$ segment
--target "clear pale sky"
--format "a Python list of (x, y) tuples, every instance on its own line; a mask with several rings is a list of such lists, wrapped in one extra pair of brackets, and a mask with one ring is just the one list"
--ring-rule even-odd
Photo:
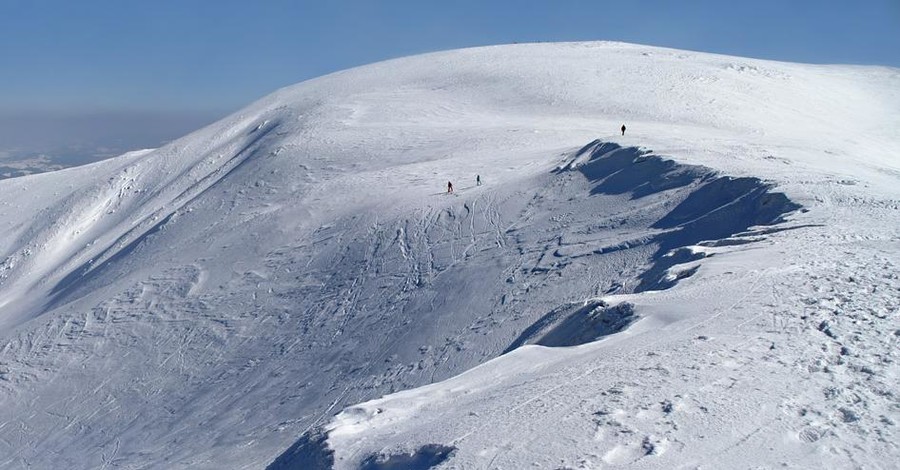
[(618, 1), (560, 0), (535, 1), (447, 0), (320, 0), (316, 1), (258, 0), (142, 0), (0, 0), (0, 116), (14, 117), (19, 114), (152, 113), (220, 116), (286, 85), (348, 67), (421, 52), (500, 43), (547, 41), (611, 40), (795, 62), (875, 64), (900, 67), (900, 0), (765, 0), (743, 1), (713, 0), (622, 0)]

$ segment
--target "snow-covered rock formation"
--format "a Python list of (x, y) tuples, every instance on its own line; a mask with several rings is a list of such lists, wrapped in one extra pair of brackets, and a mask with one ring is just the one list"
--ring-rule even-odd
[(889, 467), (897, 461), (900, 227), (900, 71), (892, 68), (790, 64), (614, 43), (571, 43), (488, 47), (422, 55), (351, 69), (280, 90), (237, 113), (155, 151), (137, 152), (83, 167), (0, 181), (0, 468), (547, 468), (802, 467)]

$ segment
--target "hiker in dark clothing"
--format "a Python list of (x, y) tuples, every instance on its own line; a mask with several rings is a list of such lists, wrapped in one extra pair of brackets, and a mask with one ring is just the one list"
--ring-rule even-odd
[(482, 184), (481, 180), (480, 175), (476, 175), (476, 185), (479, 186)]
[(626, 128), (627, 127), (623, 124), (621, 127), (621, 131), (623, 136), (624, 136)]
[(447, 193), (449, 194), (453, 192), (453, 187), (452, 182), (449, 182), (448, 180), (447, 187)]

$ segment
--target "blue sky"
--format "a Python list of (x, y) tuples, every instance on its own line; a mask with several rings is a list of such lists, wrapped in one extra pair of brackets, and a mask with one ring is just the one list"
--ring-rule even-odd
[(796, 62), (878, 64), (900, 67), (900, 0), (814, 1), (793, 0), (715, 1), (622, 0), (618, 1), (556, 0), (552, 1), (428, 0), (211, 1), (189, 0), (126, 1), (122, 0), (0, 0), (0, 115), (34, 114), (75, 115), (86, 113), (166, 113), (217, 116), (236, 109), (277, 88), (348, 67), (421, 52), (489, 44), (541, 41), (612, 40)]

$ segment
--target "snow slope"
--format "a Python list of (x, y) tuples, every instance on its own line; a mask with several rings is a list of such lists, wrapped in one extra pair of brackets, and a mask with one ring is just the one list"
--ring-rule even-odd
[[(73, 169), (0, 181), (0, 467), (135, 468), (374, 468), (443, 466), (447, 468), (635, 468), (787, 466), (889, 468), (897, 464), (898, 384), (900, 208), (900, 71), (891, 68), (789, 64), (614, 43), (572, 43), (488, 47), (422, 55), (351, 69), (286, 88), (167, 146)], [(443, 194), (450, 179), (458, 191)]]

